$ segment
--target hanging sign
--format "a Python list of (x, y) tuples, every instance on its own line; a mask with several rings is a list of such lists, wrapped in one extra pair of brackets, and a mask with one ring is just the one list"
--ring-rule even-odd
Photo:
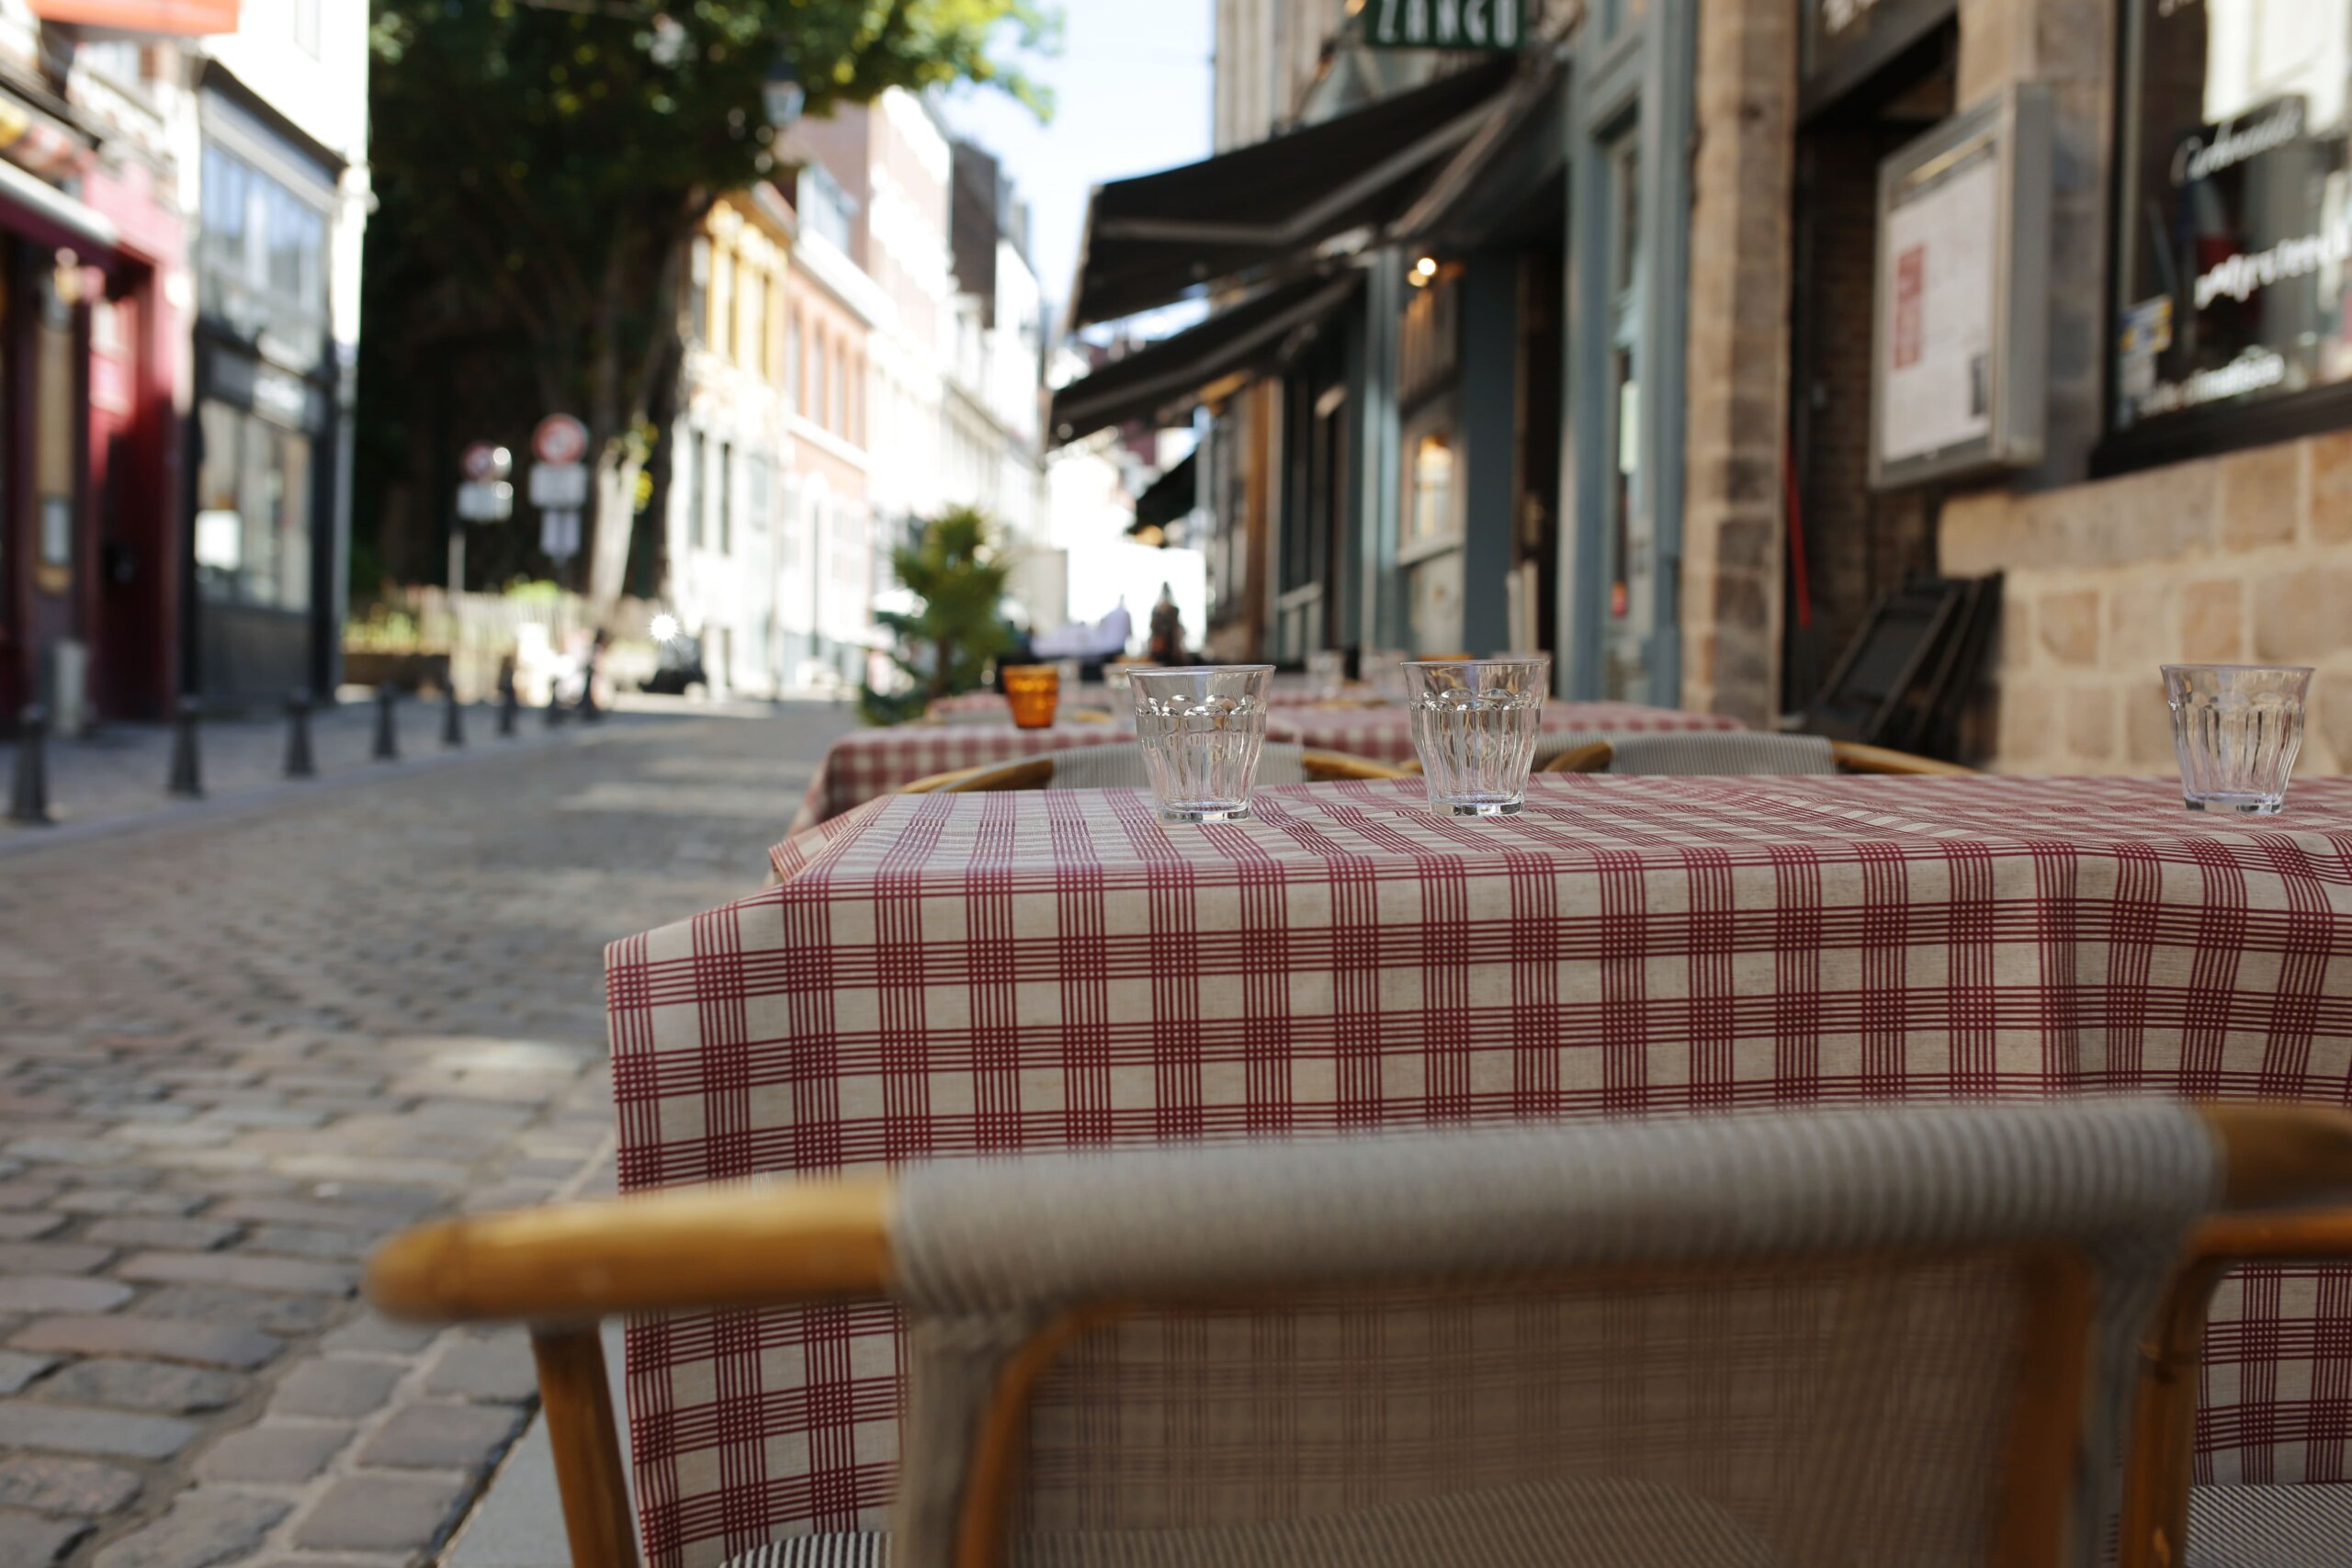
[(1365, 0), (1363, 42), (1375, 49), (1432, 49), (1505, 51), (1520, 50), (1526, 36), (1524, 0)]

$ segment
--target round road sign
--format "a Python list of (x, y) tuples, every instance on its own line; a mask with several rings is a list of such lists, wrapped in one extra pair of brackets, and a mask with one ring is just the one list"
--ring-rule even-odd
[(489, 442), (476, 442), (468, 446), (461, 454), (460, 462), (461, 475), (469, 482), (489, 483), (505, 479), (511, 475), (513, 458), (506, 448)]
[(539, 423), (533, 434), (533, 451), (539, 461), (551, 466), (571, 466), (581, 462), (588, 446), (588, 431), (581, 421), (567, 414), (551, 414)]

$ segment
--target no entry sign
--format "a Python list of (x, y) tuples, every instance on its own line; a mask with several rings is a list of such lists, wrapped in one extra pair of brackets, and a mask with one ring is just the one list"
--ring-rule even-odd
[(536, 427), (532, 440), (534, 454), (539, 462), (555, 467), (577, 465), (582, 460), (588, 446), (588, 432), (583, 423), (573, 416), (560, 413), (547, 416)]

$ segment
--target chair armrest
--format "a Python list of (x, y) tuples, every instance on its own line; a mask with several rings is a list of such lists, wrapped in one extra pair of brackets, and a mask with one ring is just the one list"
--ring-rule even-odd
[(620, 1314), (770, 1304), (825, 1298), (881, 1296), (889, 1285), (891, 1186), (886, 1179), (763, 1182), (720, 1188), (692, 1188), (634, 1198), (573, 1203), (425, 1224), (390, 1236), (369, 1259), (364, 1286), (369, 1302), (389, 1317), (420, 1321), (524, 1320), (540, 1324), (579, 1322)]

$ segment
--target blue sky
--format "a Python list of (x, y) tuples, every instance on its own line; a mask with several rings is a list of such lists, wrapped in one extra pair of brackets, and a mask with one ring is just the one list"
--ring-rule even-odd
[(1033, 255), (1056, 321), (1069, 298), (1089, 188), (1097, 183), (1200, 159), (1210, 152), (1212, 22), (1214, 0), (1062, 0), (1063, 42), (1057, 56), (1026, 62), (1032, 73), (1053, 86), (1057, 103), (1052, 121), (1041, 126), (1029, 112), (1002, 94), (959, 89), (943, 106), (951, 124), (998, 154), (1033, 210)]

